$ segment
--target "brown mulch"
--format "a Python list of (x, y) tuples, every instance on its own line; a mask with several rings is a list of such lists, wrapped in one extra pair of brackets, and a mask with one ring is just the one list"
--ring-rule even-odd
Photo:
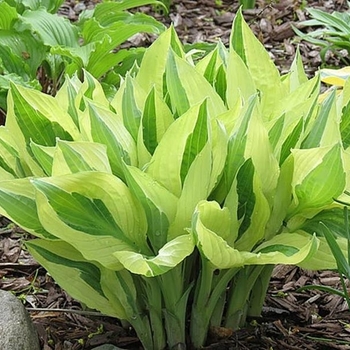
[[(336, 272), (329, 271), (315, 272), (306, 271), (292, 266), (277, 266), (273, 274), (265, 304), (262, 317), (251, 321), (247, 327), (236, 332), (230, 337), (208, 345), (207, 349), (350, 349), (350, 313), (344, 300), (340, 297), (316, 290), (299, 292), (298, 288), (312, 283), (340, 288), (339, 278)], [(3, 218), (0, 221), (0, 289), (11, 291), (16, 294), (29, 310), (40, 336), (43, 350), (73, 350), (88, 349), (108, 343), (124, 348), (133, 349), (140, 349), (140, 343), (132, 330), (123, 328), (115, 319), (92, 315), (84, 311), (81, 305), (59, 288), (45, 270), (36, 263), (24, 248), (23, 243), (30, 236)], [(258, 37), (268, 50), (281, 72), (286, 72), (292, 61), (298, 45), (308, 74), (313, 75), (322, 64), (319, 54), (319, 48), (313, 45), (299, 40), (291, 29), (292, 24), (296, 25), (308, 17), (302, 0), (258, 1), (255, 9), (245, 11), (245, 18)], [(194, 43), (204, 41), (216, 43), (219, 38), (225, 44), (228, 44), (232, 21), (238, 8), (237, 1), (229, 0), (174, 0), (169, 17), (155, 13), (153, 8), (143, 6), (142, 11), (153, 15), (168, 25), (172, 22), (183, 43)], [(87, 0), (83, 2), (68, 0), (61, 9), (60, 13), (74, 21), (82, 10), (94, 6), (96, 0)], [(308, 6), (322, 9), (330, 12), (334, 10), (344, 11), (348, 8), (345, 0), (326, 1), (308, 1)], [(134, 46), (148, 46), (154, 38), (147, 35), (138, 35), (130, 39), (127, 45)], [(340, 61), (332, 53), (328, 53), (325, 65), (340, 66)]]
[[(329, 51), (326, 55), (326, 61), (322, 63), (319, 53), (319, 47), (301, 40), (294, 33), (292, 26), (299, 27), (300, 22), (309, 18), (305, 7), (311, 7), (330, 12), (348, 10), (347, 1), (343, 0), (256, 0), (256, 9), (244, 10), (244, 17), (254, 32), (269, 52), (271, 57), (282, 73), (287, 72), (293, 60), (297, 47), (299, 47), (306, 73), (311, 76), (323, 65), (337, 67), (341, 64), (339, 58)], [(190, 44), (202, 42), (216, 43), (219, 39), (226, 45), (228, 44), (233, 20), (239, 6), (239, 0), (173, 0), (169, 15), (165, 17), (162, 13), (156, 12), (154, 8), (147, 6), (139, 8), (139, 10), (154, 17), (168, 26), (172, 24), (184, 44)], [(73, 21), (77, 20), (80, 13), (85, 9), (93, 8), (99, 0), (86, 0), (82, 1), (72, 0), (67, 0), (59, 12)], [(144, 34), (137, 34), (128, 41), (123, 47), (129, 47), (148, 46), (156, 37)], [(342, 52), (343, 57), (350, 59), (347, 52)]]
[[(251, 319), (247, 327), (225, 337), (226, 333), (220, 338), (221, 333), (215, 332), (216, 339), (205, 348), (209, 350), (234, 349), (314, 349), (350, 349), (350, 313), (346, 303), (341, 297), (316, 290), (298, 291), (299, 288), (309, 284), (329, 286), (340, 289), (339, 275), (332, 271), (312, 272), (294, 266), (280, 266), (275, 267), (261, 318)], [(84, 310), (80, 304), (67, 295), (33, 259), (25, 249), (23, 243), (32, 237), (2, 217), (0, 224), (0, 289), (13, 292), (26, 306), (39, 333), (43, 350), (74, 350), (89, 349), (106, 343), (113, 344), (122, 348), (137, 350), (142, 349), (136, 336), (131, 329), (124, 329), (117, 319), (98, 316), (93, 312)]]

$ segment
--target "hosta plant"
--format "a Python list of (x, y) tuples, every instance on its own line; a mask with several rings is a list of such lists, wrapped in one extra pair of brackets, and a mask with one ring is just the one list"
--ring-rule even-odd
[[(350, 24), (349, 26), (350, 14), (347, 12), (342, 12), (334, 11), (332, 14), (315, 8), (306, 8), (312, 18), (300, 23), (300, 28), (314, 27), (317, 29), (305, 33), (296, 28), (293, 29), (302, 39), (318, 46), (321, 48), (320, 55), (324, 62), (327, 51), (331, 51), (340, 58), (340, 60), (349, 65), (350, 41)], [(347, 56), (339, 52), (344, 49), (347, 53)]]
[(65, 74), (71, 75), (76, 72), (82, 77), (82, 69), (87, 69), (94, 77), (115, 83), (119, 81), (119, 75), (123, 75), (143, 53), (143, 49), (115, 50), (129, 38), (133, 35), (142, 32), (159, 34), (166, 28), (153, 18), (142, 13), (131, 14), (128, 10), (135, 7), (147, 4), (160, 4), (154, 0), (125, 0), (116, 2), (110, 1), (97, 4), (93, 10), (86, 10), (82, 13), (78, 22), (74, 23), (56, 13), (64, 0), (30, 1), (17, 0), (19, 1), (0, 0), (0, 107), (6, 111), (6, 97), (10, 82), (20, 83), (25, 86), (31, 86), (54, 95), (63, 82)]
[(111, 100), (107, 99), (100, 84), (87, 71), (83, 83), (75, 76), (67, 80), (54, 98), (12, 83), (9, 95), (6, 125), (0, 129), (0, 212), (38, 238), (26, 243), (30, 252), (71, 296), (104, 314), (128, 321), (136, 331), (145, 349), (183, 349), (187, 343), (198, 349), (205, 344), (209, 329), (220, 327), (235, 329), (244, 325), (246, 317), (260, 314), (272, 270), (275, 264), (293, 264), (312, 269), (335, 268), (336, 263), (324, 238), (324, 224), (335, 233), (339, 246), (346, 251), (346, 243), (342, 208), (337, 202), (348, 187), (349, 165), (349, 88), (345, 86), (341, 94), (330, 93), (319, 103), (319, 76), (308, 81), (298, 54), (287, 76), (281, 76), (261, 44), (254, 36), (239, 11), (234, 21), (229, 49), (220, 44), (195, 65), (190, 55), (186, 55), (172, 27), (163, 33), (146, 52), (140, 66), (134, 65)]

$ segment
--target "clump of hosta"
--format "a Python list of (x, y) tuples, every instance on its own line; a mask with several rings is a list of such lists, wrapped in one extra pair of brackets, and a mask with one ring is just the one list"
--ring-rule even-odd
[(105, 314), (126, 320), (133, 326), (146, 349), (181, 348), (190, 343), (197, 348), (204, 345), (209, 328), (219, 326), (236, 329), (244, 324), (247, 315), (256, 316), (260, 314), (273, 264), (293, 264), (312, 269), (335, 268), (335, 263), (323, 238), (323, 223), (333, 230), (340, 244), (344, 244), (342, 210), (334, 201), (348, 186), (349, 160), (347, 147), (349, 143), (348, 120), (349, 93), (345, 90), (339, 96), (332, 92), (319, 104), (319, 78), (307, 79), (298, 54), (288, 75), (281, 76), (264, 49), (238, 13), (234, 22), (229, 49), (218, 43), (217, 48), (195, 64), (185, 53), (173, 29), (167, 31), (147, 50), (140, 67), (134, 66), (113, 98), (107, 99), (99, 83), (86, 71), (83, 84), (76, 78), (68, 79), (55, 98), (14, 84), (9, 92), (7, 124), (0, 131), (0, 161), (1, 167), (0, 198), (1, 212), (38, 238), (27, 243), (29, 251), (73, 297)]
[(65, 0), (37, 0), (33, 1), (21, 0), (12, 1), (0, 0), (0, 108), (6, 112), (6, 96), (11, 82), (34, 88), (55, 95), (58, 88), (62, 86), (66, 75), (71, 76), (75, 73), (81, 77), (83, 68), (100, 81), (117, 84), (128, 69), (132, 66), (134, 61), (140, 61), (144, 48), (128, 49), (120, 49), (121, 45), (132, 36), (143, 32), (157, 35), (165, 30), (165, 26), (152, 17), (140, 12), (133, 13), (129, 10), (145, 5), (166, 6), (155, 0), (133, 0), (105, 1), (96, 3), (93, 9), (85, 9), (80, 15), (78, 21), (70, 21), (58, 12)]

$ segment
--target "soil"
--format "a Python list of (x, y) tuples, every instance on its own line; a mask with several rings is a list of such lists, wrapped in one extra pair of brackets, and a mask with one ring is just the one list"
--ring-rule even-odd
[[(339, 275), (333, 271), (308, 271), (292, 266), (277, 266), (274, 271), (261, 318), (251, 320), (247, 327), (228, 336), (226, 331), (213, 330), (207, 349), (350, 349), (350, 313), (347, 305), (342, 297), (317, 290), (300, 291), (299, 288), (308, 285), (321, 285), (341, 289)], [(88, 349), (108, 343), (127, 349), (141, 349), (138, 339), (131, 329), (125, 329), (115, 319), (97, 316), (82, 309), (81, 305), (61, 290), (46, 271), (38, 265), (25, 249), (23, 242), (31, 237), (6, 219), (0, 217), (0, 288), (15, 293), (23, 302), (29, 311), (39, 333), (43, 350), (73, 350)], [(323, 65), (338, 67), (342, 64), (338, 56), (331, 52), (327, 52), (325, 62), (321, 61), (318, 47), (300, 40), (292, 31), (292, 24), (298, 27), (300, 22), (308, 18), (305, 6), (306, 1), (288, 0), (277, 1), (257, 1), (255, 9), (244, 11), (245, 18), (255, 33), (267, 49), (281, 72), (287, 72), (299, 45), (306, 72), (311, 76)], [(172, 23), (184, 43), (194, 43), (204, 41), (215, 42), (220, 38), (224, 44), (228, 43), (232, 21), (238, 8), (237, 1), (227, 0), (174, 0), (168, 17), (158, 13), (152, 7), (141, 7), (142, 12), (151, 14), (168, 25)], [(61, 8), (60, 13), (74, 21), (82, 10), (96, 5), (94, 0), (79, 2), (68, 0)], [(322, 9), (329, 12), (347, 10), (347, 2), (342, 0), (320, 1), (307, 1), (307, 6)], [(125, 46), (147, 46), (155, 39), (143, 33), (130, 39)]]

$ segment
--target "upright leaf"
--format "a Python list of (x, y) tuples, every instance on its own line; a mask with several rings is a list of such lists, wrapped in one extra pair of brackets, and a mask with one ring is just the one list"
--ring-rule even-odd
[(341, 147), (338, 143), (332, 147), (315, 148), (303, 150), (292, 150), (292, 154), (294, 159), (294, 170), (292, 183), (294, 196), (294, 203), (289, 210), (289, 215), (308, 209), (320, 208), (333, 202), (333, 198), (337, 198), (344, 190), (345, 184), (345, 175)]
[(41, 8), (34, 11), (28, 10), (23, 13), (22, 18), (23, 23), (29, 25), (32, 29), (32, 31), (38, 33), (42, 40), (46, 45), (54, 47), (55, 46), (78, 47), (79, 45), (77, 28), (66, 19), (62, 17), (55, 15), (51, 14), (44, 9)]
[(336, 107), (335, 102), (335, 92), (330, 94), (322, 104), (316, 120), (313, 122), (312, 129), (302, 144), (302, 148), (309, 148), (318, 147), (331, 146), (340, 141), (341, 137), (339, 129), (339, 125), (340, 121), (337, 115)]
[(88, 140), (103, 144), (107, 146), (107, 153), (113, 173), (119, 176), (123, 177), (123, 161), (131, 165), (137, 165), (136, 152), (136, 146), (134, 141), (128, 131), (123, 124), (121, 118), (111, 111), (101, 107), (94, 105), (90, 103), (88, 110), (81, 119), (80, 123)]
[(155, 253), (158, 253), (159, 249), (163, 247), (167, 241), (167, 237), (169, 226), (174, 220), (177, 208), (177, 198), (146, 173), (134, 167), (126, 166), (125, 169), (125, 174), (126, 180), (130, 189), (140, 201), (145, 211), (148, 223), (147, 235), (151, 243)]
[(99, 171), (108, 173), (112, 173), (107, 154), (107, 146), (98, 143), (86, 142), (74, 142), (60, 141), (58, 140), (52, 166), (52, 175), (57, 176), (85, 171)]
[(164, 96), (165, 93), (163, 85), (163, 77), (167, 66), (168, 54), (171, 48), (179, 55), (183, 58), (184, 54), (182, 46), (175, 32), (173, 27), (171, 27), (162, 34), (159, 37), (150, 47), (145, 54), (136, 79), (140, 86), (147, 92), (148, 92), (154, 87), (156, 91), (160, 96)]
[[(168, 89), (172, 106), (174, 112), (176, 111), (178, 116), (180, 116), (190, 108), (190, 107), (207, 99), (208, 111), (211, 118), (225, 112), (226, 108), (223, 103), (220, 97), (206, 79), (198, 73), (194, 67), (170, 51), (169, 54), (166, 75)], [(197, 88), (201, 85), (201, 89)]]
[[(183, 165), (184, 156), (186, 152), (190, 155), (190, 147), (192, 147), (191, 139), (198, 140), (202, 137), (208, 139), (208, 135), (207, 122), (202, 123), (207, 116), (203, 109), (203, 104), (194, 106), (172, 124), (165, 133), (156, 150), (147, 169), (147, 171), (153, 178), (159, 182), (166, 188), (175, 195), (179, 197), (182, 189), (182, 179), (188, 166), (193, 158), (187, 158), (185, 164)], [(203, 146), (202, 142), (193, 144), (195, 155), (198, 154)], [(184, 173), (181, 175), (181, 168)], [(197, 127), (195, 132), (196, 125)]]
[(281, 83), (279, 73), (268, 53), (260, 42), (254, 35), (244, 20), (241, 9), (239, 10), (234, 20), (233, 29), (230, 40), (230, 48), (237, 52), (248, 68), (256, 87), (261, 93), (262, 106), (264, 114), (268, 116), (273, 112), (276, 96), (282, 96), (285, 94), (284, 87)]

